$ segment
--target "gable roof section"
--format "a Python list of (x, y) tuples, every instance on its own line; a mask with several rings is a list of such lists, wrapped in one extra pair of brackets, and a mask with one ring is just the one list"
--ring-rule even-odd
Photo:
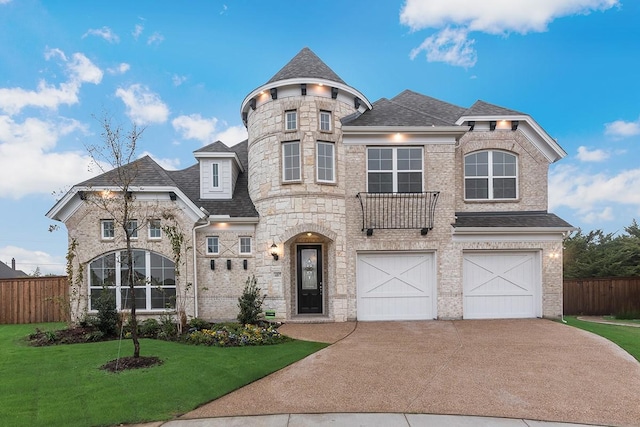
[(28, 274), (25, 273), (21, 270), (15, 270), (6, 264), (4, 262), (0, 261), (0, 279), (9, 279), (23, 277), (28, 277)]
[(469, 108), (461, 113), (456, 119), (465, 116), (525, 116), (526, 114), (482, 101), (483, 100), (478, 100)]
[(175, 184), (164, 169), (155, 162), (151, 157), (147, 155), (128, 164), (121, 167), (120, 171), (117, 169), (113, 169), (76, 185), (82, 187), (99, 187), (120, 186), (122, 181), (119, 177), (119, 173), (127, 174), (131, 173), (132, 179), (131, 186), (139, 187), (144, 186), (175, 186)]
[(409, 90), (405, 90), (391, 99), (394, 102), (440, 119), (449, 125), (453, 125), (460, 116), (465, 110), (464, 108), (450, 103)]
[(194, 151), (194, 153), (218, 153), (222, 152), (227, 153), (233, 153), (234, 151), (230, 149), (227, 145), (222, 142), (218, 140), (199, 149)]
[(384, 98), (374, 102), (372, 109), (356, 117), (351, 117), (343, 121), (343, 125), (354, 126), (452, 126), (452, 124), (417, 110)]
[(297, 78), (305, 78), (322, 79), (336, 82), (347, 85), (346, 83), (311, 50), (307, 47), (305, 47), (293, 58), (268, 81), (267, 84), (279, 81)]

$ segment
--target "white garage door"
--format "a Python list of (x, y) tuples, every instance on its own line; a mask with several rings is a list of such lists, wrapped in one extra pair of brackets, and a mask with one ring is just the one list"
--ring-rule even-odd
[(414, 320), (431, 319), (435, 317), (434, 302), (435, 274), (433, 253), (399, 253), (373, 253), (359, 254), (357, 264), (357, 314), (358, 320), (368, 321), (373, 320)]
[(510, 318), (529, 318), (541, 316), (540, 265), (537, 252), (478, 252), (464, 254), (463, 271), (463, 317), (467, 319)]

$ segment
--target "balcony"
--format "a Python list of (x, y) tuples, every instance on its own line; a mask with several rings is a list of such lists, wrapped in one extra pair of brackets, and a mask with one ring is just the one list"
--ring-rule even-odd
[(429, 192), (407, 193), (375, 193), (361, 192), (356, 195), (360, 202), (363, 214), (362, 225), (362, 232), (366, 231), (366, 236), (371, 236), (374, 229), (419, 229), (422, 235), (426, 235), (433, 228), (435, 208), (440, 191), (430, 191)]

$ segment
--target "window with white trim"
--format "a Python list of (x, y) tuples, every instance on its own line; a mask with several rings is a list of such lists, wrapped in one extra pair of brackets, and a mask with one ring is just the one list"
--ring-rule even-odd
[(331, 125), (331, 112), (329, 111), (325, 111), (321, 110), (319, 114), (319, 129), (322, 131), (329, 132), (332, 130)]
[(465, 193), (465, 199), (470, 200), (508, 200), (517, 198), (517, 159), (516, 155), (501, 151), (490, 151), (484, 151), (476, 152), (466, 155), (464, 159)]
[(400, 193), (419, 192), (423, 192), (423, 150), (419, 147), (369, 147), (367, 150), (367, 191), (373, 193), (389, 193), (396, 192)]
[(212, 187), (214, 188), (218, 188), (220, 183), (219, 170), (219, 164), (217, 163), (212, 163)]
[(132, 239), (137, 239), (138, 237), (138, 221), (134, 219), (135, 220), (130, 220), (127, 224), (127, 229)]
[(219, 237), (217, 236), (209, 236), (208, 238), (207, 236), (206, 247), (206, 253), (209, 255), (215, 255), (219, 254)]
[(316, 145), (316, 156), (317, 178), (318, 182), (327, 182), (331, 183), (335, 182), (335, 147), (334, 143), (328, 142), (318, 141)]
[[(175, 263), (169, 259), (161, 255), (146, 250), (132, 250), (133, 277), (135, 292), (136, 309), (141, 311), (175, 309), (176, 304)], [(129, 285), (127, 251), (116, 251), (104, 255), (89, 263), (89, 310), (95, 310), (97, 300), (104, 291), (112, 294), (115, 298), (117, 310), (127, 309), (131, 308), (131, 290)]]
[(162, 235), (161, 224), (161, 220), (159, 219), (151, 219), (148, 223), (148, 233), (149, 239), (161, 239)]
[(282, 143), (282, 154), (283, 158), (282, 162), (283, 166), (283, 182), (289, 182), (300, 181), (301, 177), (301, 166), (300, 141), (293, 141), (291, 142), (286, 142)]
[(240, 237), (239, 242), (239, 253), (242, 254), (251, 254), (252, 252), (252, 241), (251, 237)]
[(289, 111), (285, 111), (285, 130), (289, 131), (292, 130), (296, 130), (297, 128), (297, 111), (295, 110), (287, 110)]
[(113, 220), (102, 220), (101, 223), (101, 233), (102, 239), (114, 239), (115, 235), (115, 225)]

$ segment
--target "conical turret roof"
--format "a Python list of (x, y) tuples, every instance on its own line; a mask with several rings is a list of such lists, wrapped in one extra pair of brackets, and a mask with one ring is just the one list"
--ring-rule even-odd
[(330, 68), (312, 51), (307, 47), (305, 47), (267, 82), (267, 84), (294, 78), (306, 78), (323, 79), (340, 83), (347, 84)]

